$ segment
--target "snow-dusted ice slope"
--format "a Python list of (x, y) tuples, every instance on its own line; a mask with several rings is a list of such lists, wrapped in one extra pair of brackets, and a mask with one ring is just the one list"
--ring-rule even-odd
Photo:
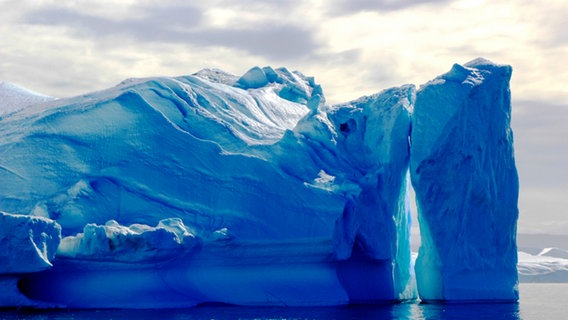
[(37, 93), (8, 82), (0, 81), (0, 118), (7, 114), (17, 111), (25, 107), (30, 105), (54, 100), (54, 98)]
[(321, 88), (310, 78), (285, 69), (253, 68), (241, 78), (216, 70), (205, 70), (189, 77), (129, 79), (116, 87), (88, 95), (33, 105), (0, 119), (0, 211), (41, 216), (58, 221), (64, 235), (52, 270), (25, 276), (19, 283), (19, 290), (35, 301), (70, 307), (183, 307), (211, 301), (240, 304), (333, 305), (355, 302), (397, 301), (415, 297), (410, 257), (407, 188), (410, 118), (415, 91), (413, 86), (402, 86), (337, 106), (326, 106)]
[(511, 107), (509, 85), (511, 66), (496, 65), (486, 60), (478, 59), (462, 66), (455, 64), (451, 71), (427, 83), (418, 91), (412, 120), (411, 151), (410, 163), (412, 182), (416, 195), (422, 243), (416, 263), (416, 276), (420, 297), (425, 300), (496, 300), (513, 301), (518, 299), (516, 266), (517, 260), (516, 235), (518, 180), (513, 151), (513, 138), (510, 126)]

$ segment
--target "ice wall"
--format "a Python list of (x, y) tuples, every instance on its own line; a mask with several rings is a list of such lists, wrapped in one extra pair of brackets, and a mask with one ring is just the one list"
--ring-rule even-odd
[(513, 151), (513, 135), (510, 127), (511, 107), (509, 84), (512, 70), (510, 66), (498, 65), (484, 59), (477, 59), (462, 66), (457, 64), (447, 73), (429, 82), (418, 90), (412, 121), (410, 169), (412, 181), (416, 194), (422, 243), (416, 263), (416, 276), (420, 298), (427, 301), (497, 300), (510, 301), (518, 299), (516, 266), (517, 260), (516, 235), (518, 180)]

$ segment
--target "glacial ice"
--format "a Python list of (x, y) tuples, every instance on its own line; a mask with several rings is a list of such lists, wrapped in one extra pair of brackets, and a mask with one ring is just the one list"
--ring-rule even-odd
[(35, 304), (17, 290), (17, 283), (23, 274), (32, 273), (45, 270), (51, 268), (61, 237), (61, 228), (57, 223), (45, 218), (22, 215), (16, 215), (0, 212), (0, 243), (2, 247), (0, 251), (0, 299), (0, 307), (29, 305)]
[(91, 224), (86, 225), (81, 233), (63, 238), (57, 250), (58, 257), (91, 260), (107, 260), (128, 262), (139, 261), (154, 261), (173, 258), (178, 255), (190, 252), (199, 244), (199, 240), (183, 223), (179, 218), (162, 219), (156, 227), (139, 224), (134, 224), (128, 227), (122, 226), (114, 220), (110, 220), (102, 226)]
[[(217, 69), (205, 69), (190, 77), (129, 79), (110, 89), (77, 97), (24, 105), (0, 117), (0, 211), (33, 216), (61, 227), (62, 238), (54, 258), (50, 256), (48, 270), (24, 274), (8, 283), (13, 293), (27, 300), (22, 304), (3, 296), (0, 305), (55, 306), (74, 308), (144, 308), (185, 307), (211, 302), (245, 305), (331, 305), (403, 301), (417, 298), (417, 288), (426, 300), (514, 299), (516, 279), (514, 248), (515, 217), (506, 214), (487, 223), (454, 211), (455, 217), (447, 220), (448, 232), (432, 226), (428, 219), (435, 216), (435, 205), (453, 207), (460, 195), (440, 201), (453, 186), (430, 188), (439, 181), (414, 170), (424, 162), (442, 174), (452, 158), (431, 158), (429, 152), (444, 145), (438, 141), (449, 133), (440, 124), (456, 131), (451, 115), (467, 114), (468, 109), (453, 109), (454, 105), (467, 106), (483, 101), (493, 125), (486, 127), (486, 118), (461, 119), (480, 132), (508, 130), (507, 110), (492, 119), (493, 108), (508, 108), (508, 78), (500, 72), (509, 69), (479, 59), (429, 83), (416, 92), (414, 85), (405, 85), (342, 104), (328, 105), (315, 79), (283, 68), (254, 67), (240, 78)], [(497, 192), (510, 194), (500, 210), (513, 203), (515, 183), (504, 189), (500, 179), (511, 179), (492, 167), (492, 161), (512, 161), (512, 138), (498, 136), (505, 151), (483, 136), (477, 140), (486, 157), (477, 163), (494, 170), (488, 180)], [(417, 187), (422, 236), (427, 238), (418, 259), (416, 284), (410, 249), (410, 179)], [(494, 277), (501, 270), (503, 278), (495, 283), (495, 296), (489, 297), (467, 276), (482, 273)], [(455, 236), (463, 248), (453, 247), (449, 256), (439, 242)], [(457, 257), (471, 269), (447, 269)], [(448, 151), (469, 152), (469, 145), (449, 145)], [(463, 175), (478, 175), (485, 180), (484, 172), (466, 167)], [(438, 91), (443, 82), (457, 83), (448, 91)], [(496, 202), (479, 202), (493, 210)], [(459, 225), (462, 217), (472, 224)], [(498, 257), (492, 253), (501, 250), (506, 254)], [(462, 181), (452, 181), (460, 191)], [(512, 297), (501, 294), (510, 289)], [(493, 222), (494, 229), (484, 230)]]
[(510, 126), (511, 106), (508, 82), (511, 76), (511, 66), (499, 66), (481, 58), (461, 66), (456, 64), (449, 72), (431, 81), (418, 90), (412, 118), (411, 153), (410, 164), (412, 183), (415, 190), (422, 243), (416, 263), (416, 278), (421, 299), (428, 301), (443, 300), (493, 300), (514, 301), (518, 299), (516, 266), (517, 262), (516, 232), (518, 188), (518, 178), (514, 160), (512, 132)]
[(61, 229), (59, 225), (54, 222), (44, 218), (22, 215), (16, 215), (0, 212), (0, 242), (3, 246), (0, 252), (0, 259), (2, 263), (0, 266), (0, 274), (13, 274), (35, 272), (45, 270), (52, 266), (51, 262), (54, 258), (61, 238)]

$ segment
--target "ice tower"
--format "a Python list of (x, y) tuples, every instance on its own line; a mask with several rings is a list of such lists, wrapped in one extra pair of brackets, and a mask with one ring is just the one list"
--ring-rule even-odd
[(416, 263), (416, 277), (420, 297), (425, 301), (514, 301), (518, 299), (516, 265), (517, 261), (516, 232), (518, 189), (518, 178), (514, 160), (512, 131), (510, 127), (511, 107), (509, 81), (512, 71), (511, 66), (497, 65), (483, 59), (477, 59), (462, 66), (456, 64), (449, 72), (430, 81), (418, 90), (412, 121), (411, 148), (411, 178), (416, 194), (422, 243)]

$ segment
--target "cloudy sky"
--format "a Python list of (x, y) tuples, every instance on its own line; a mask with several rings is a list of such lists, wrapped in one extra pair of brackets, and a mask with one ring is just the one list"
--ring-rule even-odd
[(193, 73), (205, 67), (216, 67), (239, 75), (254, 65), (285, 66), (313, 76), (323, 87), (329, 103), (346, 101), (390, 87), (408, 83), (421, 84), (446, 71), (456, 62), (463, 63), (481, 56), (500, 63), (513, 65), (512, 87), (517, 161), (521, 179), (519, 232), (568, 234), (568, 88), (568, 2), (564, 0), (502, 0), (494, 1), (472, 0), (284, 0), (274, 1), (228, 0), (191, 1), (161, 0), (122, 1), (106, 0), (0, 0), (0, 80), (13, 82), (42, 93), (60, 97), (72, 96), (112, 86), (126, 78), (159, 75), (173, 76)]

